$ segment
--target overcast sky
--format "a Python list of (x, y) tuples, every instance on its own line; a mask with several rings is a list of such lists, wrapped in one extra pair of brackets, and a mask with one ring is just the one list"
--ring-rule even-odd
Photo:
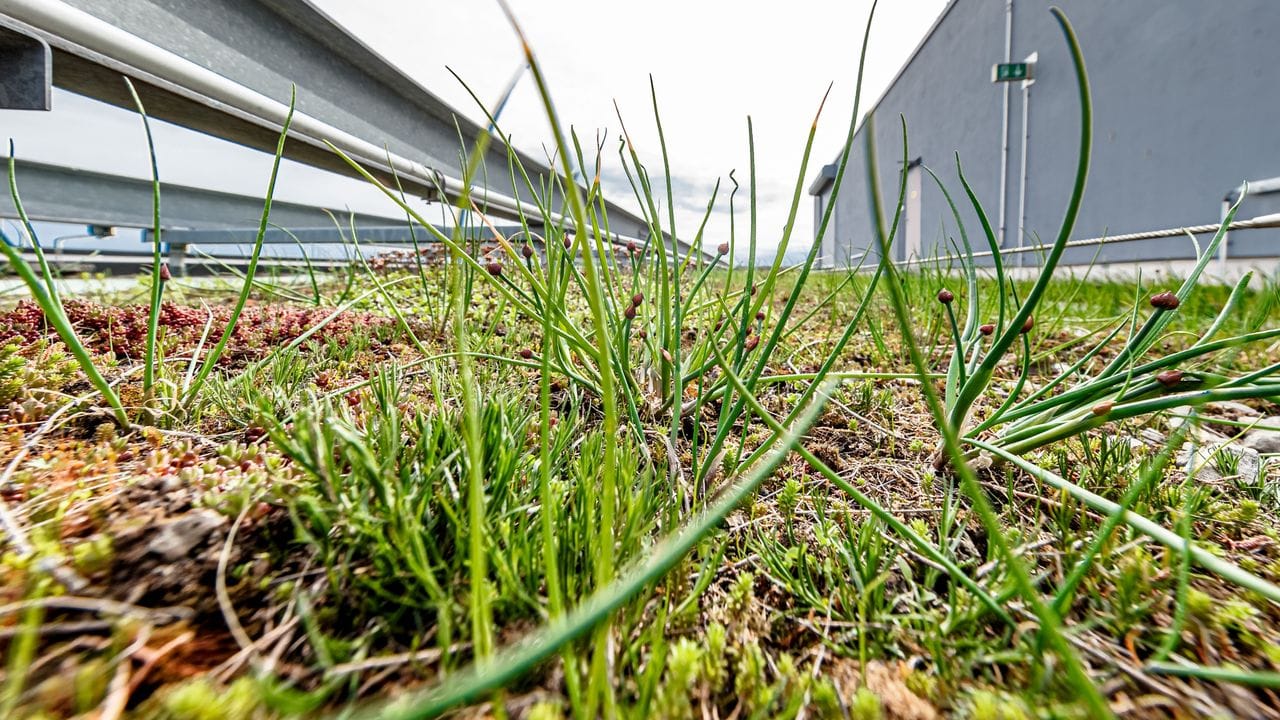
[[(654, 179), (661, 180), (662, 166), (649, 96), (649, 75), (656, 85), (669, 150), (679, 234), (687, 239), (694, 233), (717, 179), (722, 180), (722, 195), (709, 230), (711, 246), (725, 238), (730, 169), (744, 186), (739, 194), (739, 227), (744, 229), (748, 170), (747, 116), (755, 126), (761, 248), (772, 248), (778, 242), (799, 173), (804, 185), (792, 247), (808, 247), (812, 237), (812, 201), (806, 189), (823, 164), (833, 161), (846, 131), (853, 102), (858, 54), (870, 1), (794, 0), (787, 2), (663, 0), (624, 3), (595, 0), (511, 0), (545, 73), (563, 122), (573, 125), (585, 140), (607, 132), (605, 186), (618, 203), (635, 205), (617, 159), (615, 100), (639, 154)], [(484, 102), (494, 103), (523, 60), (519, 45), (496, 3), (486, 0), (312, 0), (378, 52), (471, 119), (484, 117), (448, 68), (460, 75)], [(0, 135), (15, 137), (19, 157), (138, 176), (148, 174), (146, 151), (136, 116), (59, 92), (54, 114), (0, 112)], [(226, 190), (262, 192), (270, 158), (176, 128), (161, 128), (158, 137), (162, 179)], [(870, 109), (945, 5), (945, 0), (882, 1), (872, 29), (862, 108)], [(354, 182), (291, 166), (282, 173), (279, 197), (395, 214), (380, 197)], [(551, 138), (531, 77), (524, 74), (500, 119), (519, 148), (540, 157)], [(810, 165), (801, 172), (800, 162), (807, 132), (828, 84), (834, 84), (821, 119)]]

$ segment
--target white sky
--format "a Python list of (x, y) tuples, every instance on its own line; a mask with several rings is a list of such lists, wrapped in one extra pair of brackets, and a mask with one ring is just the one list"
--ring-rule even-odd
[[(656, 84), (676, 191), (677, 229), (683, 239), (693, 236), (717, 178), (724, 182), (707, 240), (711, 246), (726, 238), (728, 171), (737, 169), (739, 228), (745, 233), (748, 166), (746, 118), (754, 120), (759, 196), (759, 243), (767, 256), (780, 239), (810, 124), (829, 82), (834, 84), (821, 119), (809, 166), (803, 170), (803, 191), (791, 248), (807, 248), (811, 240), (813, 205), (806, 189), (822, 165), (834, 159), (845, 133), (852, 108), (858, 51), (870, 0), (793, 0), (781, 3), (752, 0), (658, 0), (624, 3), (595, 0), (511, 0), (546, 75), (563, 122), (574, 125), (587, 145), (600, 129), (609, 132), (604, 157), (612, 199), (630, 207), (634, 202), (617, 163), (615, 100), (641, 158), (657, 182), (663, 173), (649, 96), (649, 74)], [(522, 59), (519, 45), (496, 3), (489, 0), (312, 0), (377, 51), (474, 121), (484, 117), (447, 68), (453, 68), (485, 102), (494, 103)], [(0, 136), (15, 138), (19, 157), (136, 176), (148, 175), (147, 157), (137, 117), (59, 92), (54, 114), (0, 112)], [(163, 180), (243, 192), (262, 192), (270, 158), (176, 128), (161, 128), (157, 138)], [(878, 98), (944, 6), (945, 0), (884, 0), (876, 10), (863, 93), (864, 112)], [(396, 214), (368, 188), (303, 167), (288, 167), (282, 175), (278, 197)], [(500, 120), (518, 147), (540, 158), (551, 137), (530, 75), (523, 76)]]

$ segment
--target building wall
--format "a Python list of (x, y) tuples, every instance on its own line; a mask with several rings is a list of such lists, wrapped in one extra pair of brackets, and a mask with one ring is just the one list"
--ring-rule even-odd
[[(1094, 112), (1092, 165), (1073, 239), (1217, 222), (1224, 193), (1242, 182), (1280, 176), (1280, 41), (1280, 7), (1272, 0), (1229, 0), (1210, 2), (1056, 0), (1074, 24), (1091, 78)], [(1003, 58), (1006, 0), (956, 0), (858, 133), (823, 255), (838, 267), (856, 261), (872, 241), (866, 178), (865, 136), (874, 125), (881, 189), (891, 217), (903, 159), (901, 115), (907, 123), (907, 162), (918, 161), (938, 174), (960, 209), (962, 220), (976, 251), (987, 245), (957, 177), (954, 153), (959, 152), (966, 176), (998, 233), (1002, 85), (991, 83), (991, 65)], [(1078, 97), (1068, 49), (1045, 0), (1015, 0), (1012, 57), (1016, 62), (1037, 51), (1036, 80), (1030, 88), (1025, 223), (1027, 243), (1051, 242), (1057, 233), (1074, 175), (1079, 129)], [(1011, 83), (1005, 246), (1018, 246), (1019, 173), (1023, 141), (1023, 91), (1020, 83)], [(960, 241), (957, 225), (939, 188), (926, 173), (922, 177), (919, 202), (922, 254), (927, 256), (950, 238)], [(1099, 257), (1102, 262), (1188, 258), (1195, 252), (1189, 239), (1173, 238), (1106, 246)], [(1280, 257), (1280, 230), (1234, 232), (1229, 253), (1237, 257)], [(1238, 218), (1280, 212), (1280, 194), (1246, 199)], [(1069, 250), (1065, 262), (1086, 263), (1094, 259), (1095, 247)], [(895, 257), (903, 258), (905, 235), (900, 225), (895, 244)]]

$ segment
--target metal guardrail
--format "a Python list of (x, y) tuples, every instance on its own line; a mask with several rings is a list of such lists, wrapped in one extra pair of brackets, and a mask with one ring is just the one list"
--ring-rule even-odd
[[(1215, 233), (1221, 228), (1222, 222), (1192, 226), (1188, 226), (1075, 240), (1064, 243), (1067, 249), (1082, 247), (1098, 246), (1154, 239), (1211, 233)], [(1227, 231), (1257, 229), (1267, 229), (1280, 228), (1280, 213), (1275, 213), (1244, 220), (1234, 221), (1228, 225)], [(1000, 249), (1001, 257), (1034, 252), (1046, 252), (1053, 247), (1049, 244), (1038, 244), (1009, 248)], [(936, 263), (943, 259), (935, 256), (926, 258), (917, 257), (895, 262), (898, 266), (909, 267)], [(850, 266), (861, 266), (869, 258), (873, 257), (871, 250), (864, 250), (855, 263), (849, 263)], [(990, 258), (995, 254), (990, 250), (972, 253), (974, 258)], [(1225, 256), (1219, 259), (1225, 262)]]
[[(32, 220), (75, 224), (149, 229), (153, 222), (153, 181), (17, 159), (15, 163), (16, 176), (25, 211)], [(162, 228), (167, 231), (194, 229), (227, 230), (257, 225), (260, 219), (264, 200), (257, 197), (162, 182)], [(330, 213), (344, 221), (351, 219), (353, 214), (341, 208), (273, 200), (271, 221), (285, 227), (316, 227), (331, 224)], [(360, 226), (379, 226), (403, 221), (403, 215), (383, 215), (356, 213), (353, 220)], [(16, 210), (6, 197), (0, 204), (0, 217), (17, 217)], [(0, 178), (8, 175), (0, 170)]]
[[(332, 143), (390, 185), (397, 175), (406, 191), (430, 198), (456, 199), (463, 191), (459, 138), (477, 138), (485, 129), (466, 119), (305, 0), (0, 0), (0, 20), (53, 49), (53, 84), (125, 108), (134, 107), (120, 76), (132, 78), (151, 115), (252, 147), (271, 151), (289, 108), (283, 101), (296, 86), (297, 105), (285, 156), (345, 175), (356, 175), (325, 143)], [(496, 138), (485, 158), (487, 187), (472, 190), (475, 200), (496, 216), (539, 215), (537, 208), (518, 197), (523, 189), (508, 174), (508, 150)], [(622, 207), (609, 204), (611, 229), (624, 236), (640, 239), (650, 235), (646, 221)], [(536, 183), (549, 181), (552, 171), (545, 163), (515, 152)], [(555, 212), (548, 222), (561, 221)]]
[[(1221, 223), (1207, 224), (1091, 238), (1065, 242), (1066, 249), (1137, 241), (1217, 232), (1221, 227)], [(1280, 212), (1229, 223), (1227, 231), (1252, 229), (1280, 228)], [(1053, 246), (1046, 244), (1038, 244), (1000, 250), (1002, 256), (1031, 252), (1045, 252)], [(974, 257), (989, 257), (993, 255), (992, 251), (974, 252)]]

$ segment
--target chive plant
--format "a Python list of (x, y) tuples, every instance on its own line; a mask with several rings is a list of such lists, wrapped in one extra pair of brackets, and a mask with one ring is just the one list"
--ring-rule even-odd
[[(1017, 468), (1106, 516), (1106, 534), (1121, 522), (1183, 556), (1183, 588), (1189, 562), (1275, 602), (1280, 602), (1280, 587), (1221, 558), (1223, 551), (1189, 539), (1187, 526), (1178, 534), (1128, 509), (1140, 490), (1129, 492), (1122, 504), (1113, 503), (1021, 457), (1033, 449), (1069, 438), (1110, 422), (1223, 399), (1264, 398), (1280, 395), (1276, 365), (1230, 377), (1193, 365), (1219, 352), (1280, 335), (1280, 330), (1260, 331), (1213, 340), (1241, 299), (1250, 277), (1242, 278), (1215, 320), (1188, 349), (1144, 362), (1179, 306), (1190, 296), (1235, 214), (1234, 206), (1180, 288), (1150, 296), (1150, 313), (1139, 327), (1137, 306), (1131, 313), (1130, 324), (1135, 327), (1113, 359), (1093, 374), (1086, 374), (1087, 364), (1127, 326), (1123, 321), (1073, 365), (1025, 397), (1020, 397), (1030, 371), (1030, 334), (1035, 327), (1034, 314), (1069, 238), (1083, 193), (1091, 148), (1091, 105), (1088, 78), (1079, 44), (1063, 12), (1051, 9), (1064, 34), (1076, 72), (1081, 108), (1081, 134), (1076, 178), (1061, 228), (1029, 293), (1006, 323), (1006, 281), (997, 244), (981, 207), (961, 171), (960, 177), (993, 252), (998, 296), (996, 322), (983, 322), (976, 270), (971, 249), (962, 229), (962, 263), (969, 296), (968, 314), (962, 331), (953, 310), (954, 294), (945, 287), (937, 292), (954, 345), (941, 398), (927, 376), (928, 365), (916, 341), (900, 272), (889, 262), (889, 236), (880, 235), (881, 265), (888, 277), (889, 296), (913, 365), (921, 375), (923, 394), (942, 437), (936, 465), (956, 473), (1017, 591), (1039, 623), (1038, 643), (1055, 651), (1065, 665), (1068, 680), (1096, 717), (1112, 714), (1061, 629), (1070, 596), (1103, 544), (1097, 541), (1050, 603), (1045, 603), (1022, 561), (1011, 548), (969, 461), (975, 449)], [(985, 421), (968, 423), (974, 403), (989, 391), (996, 366), (1016, 342), (1022, 346), (1021, 372), (1014, 390)], [(1137, 484), (1149, 485), (1167, 460), (1168, 450)]]
[[(1197, 263), (1177, 289), (1152, 293), (1146, 303), (1138, 303), (1075, 362), (1033, 390), (1028, 387), (1033, 365), (1032, 335), (1043, 325), (1055, 325), (1057, 319), (1037, 319), (1037, 310), (1070, 237), (1086, 185), (1092, 137), (1089, 83), (1077, 45), (1070, 48), (1077, 63), (1081, 118), (1081, 133), (1076, 177), (1063, 222), (1028, 295), (1019, 304), (1011, 281), (1006, 275), (997, 242), (986, 215), (957, 161), (959, 178), (992, 253), (995, 299), (984, 298), (972, 249), (956, 206), (941, 181), (937, 183), (953, 212), (962, 242), (959, 256), (967, 291), (967, 311), (961, 325), (955, 312), (956, 295), (944, 286), (935, 295), (952, 345), (945, 386), (946, 424), (960, 433), (967, 444), (985, 437), (985, 442), (1019, 455), (1108, 424), (1176, 408), (1193, 407), (1216, 401), (1280, 397), (1280, 363), (1242, 374), (1222, 374), (1211, 361), (1248, 345), (1280, 338), (1280, 328), (1218, 336), (1245, 297), (1252, 274), (1243, 276), (1214, 320), (1188, 348), (1157, 357), (1150, 357), (1179, 308), (1195, 291), (1208, 264), (1214, 257), (1239, 206), (1238, 200), (1206, 247), (1197, 249)], [(1020, 370), (1013, 389), (984, 417), (976, 418), (974, 411), (980, 398), (992, 396), (996, 366), (1018, 346)], [(1120, 338), (1129, 329), (1114, 357), (1099, 368), (1098, 356)], [(936, 455), (939, 467), (946, 462), (941, 451)]]
[(153, 210), (151, 286), (144, 362), (143, 403), (151, 402), (155, 378), (158, 342), (159, 316), (168, 269), (163, 264), (162, 252), (161, 197), (157, 156), (149, 118), (132, 82), (126, 76), (124, 80), (138, 112), (143, 122), (152, 172), (152, 192)]
[(26, 213), (18, 191), (14, 145), (11, 139), (9, 147), (9, 187), (11, 197), (40, 270), (39, 277), (21, 255), (20, 246), (11, 243), (7, 237), (1, 238), (0, 247), (9, 263), (25, 284), (46, 318), (75, 359), (79, 367), (108, 405), (115, 421), (123, 427), (129, 427), (132, 423), (116, 389), (105, 377), (96, 365), (90, 352), (80, 339), (65, 312), (52, 270), (42, 250), (36, 233)]
[[(9, 151), (9, 188), (11, 197), (39, 268), (39, 275), (22, 256), (20, 247), (4, 237), (0, 247), (8, 262), (22, 279), (47, 320), (71, 353), (80, 369), (109, 406), (113, 419), (122, 427), (133, 427), (133, 422), (114, 384), (109, 382), (76, 332), (65, 310), (52, 269), (43, 252), (34, 229), (25, 211), (18, 189), (14, 145), (11, 139)], [(173, 410), (192, 411), (210, 374), (234, 335), (238, 319), (255, 285), (255, 273), (262, 249), (284, 145), (292, 120), (296, 96), (295, 92), (279, 137), (260, 222), (249, 265), (244, 274), (238, 299), (218, 341), (196, 371), (196, 356), (179, 393), (170, 398)], [(146, 405), (146, 422), (156, 422), (152, 406), (160, 370), (160, 345), (158, 320), (168, 269), (163, 264), (161, 254), (161, 210), (158, 165), (148, 116), (132, 84), (125, 80), (144, 124), (152, 169), (153, 207), (153, 251), (150, 284), (149, 313), (144, 350), (143, 398)]]
[[(555, 193), (534, 184), (513, 153), (507, 154), (513, 181), (522, 178), (542, 216), (546, 265), (498, 234), (503, 259), (476, 258), (460, 240), (433, 229), (403, 199), (339, 150), (332, 149), (451, 250), (464, 268), (489, 282), (503, 299), (541, 327), (543, 338), (536, 364), (529, 349), (510, 362), (540, 368), (540, 429), (544, 448), (539, 480), (545, 501), (551, 483), (549, 395), (552, 374), (566, 375), (596, 396), (603, 409), (605, 438), (619, 431), (620, 401), (642, 439), (644, 420), (670, 416), (674, 434), (683, 413), (700, 412), (702, 400), (714, 393), (722, 400), (716, 438), (695, 460), (699, 482), (728, 478), (680, 528), (658, 543), (645, 560), (616, 574), (612, 564), (614, 485), (607, 456), (602, 469), (595, 592), (570, 609), (557, 582), (548, 581), (550, 620), (520, 643), (449, 677), (448, 682), (414, 697), (369, 709), (369, 716), (392, 718), (430, 717), (499, 688), (558, 650), (570, 661), (569, 641), (596, 630), (584, 705), (587, 716), (610, 712), (612, 693), (608, 671), (608, 617), (628, 599), (662, 577), (730, 511), (752, 494), (787, 452), (794, 450), (978, 598), (988, 611), (1012, 624), (1001, 604), (936, 547), (801, 447), (800, 441), (834, 384), (852, 375), (831, 370), (872, 302), (881, 267), (861, 294), (857, 310), (804, 393), (781, 423), (766, 413), (755, 395), (769, 377), (767, 357), (783, 338), (816, 259), (818, 245), (808, 253), (764, 346), (760, 344), (763, 309), (784, 271), (777, 261), (760, 279), (749, 262), (742, 286), (735, 286), (733, 269), (717, 295), (707, 281), (711, 266), (704, 265), (687, 292), (682, 282), (683, 269), (700, 265), (694, 249), (680, 258), (670, 212), (663, 228), (653, 200), (655, 192), (632, 144), (623, 136), (623, 159), (651, 231), (643, 245), (611, 246), (607, 214), (598, 180), (585, 191), (555, 175), (548, 181)], [(575, 177), (572, 156), (584, 167), (577, 136), (569, 135), (577, 152), (571, 156), (539, 64), (525, 42), (527, 58), (552, 127), (564, 177)], [(747, 423), (758, 414), (770, 434), (749, 452), (744, 437), (729, 457), (725, 447), (735, 426)], [(814, 134), (811, 128), (788, 217), (795, 219)], [(573, 298), (585, 298), (592, 331), (583, 333), (571, 314)], [(555, 569), (556, 527), (543, 524), (547, 569)], [(569, 218), (555, 223), (548, 198), (557, 192), (568, 199)], [(836, 181), (844, 177), (858, 114), (856, 101)], [(645, 372), (632, 372), (633, 342), (650, 359)], [(700, 335), (686, 347), (683, 330), (701, 320)], [(520, 214), (524, 242), (531, 241), (530, 219)], [(647, 298), (659, 299), (651, 317), (641, 316)], [(733, 237), (716, 250), (720, 259), (732, 253)], [(793, 222), (788, 222), (778, 252), (784, 254)], [(566, 679), (570, 694), (579, 697), (577, 676)], [(683, 397), (691, 386), (699, 398), (687, 408)], [(749, 247), (753, 257), (757, 230), (753, 220)], [(857, 82), (860, 89), (865, 56), (865, 38)], [(824, 233), (832, 215), (829, 208), (818, 231)], [(469, 210), (484, 219), (483, 211), (472, 202)], [(756, 202), (753, 182), (750, 195), (753, 217)], [(490, 116), (499, 139), (508, 140)], [(624, 246), (627, 264), (617, 260)]]

